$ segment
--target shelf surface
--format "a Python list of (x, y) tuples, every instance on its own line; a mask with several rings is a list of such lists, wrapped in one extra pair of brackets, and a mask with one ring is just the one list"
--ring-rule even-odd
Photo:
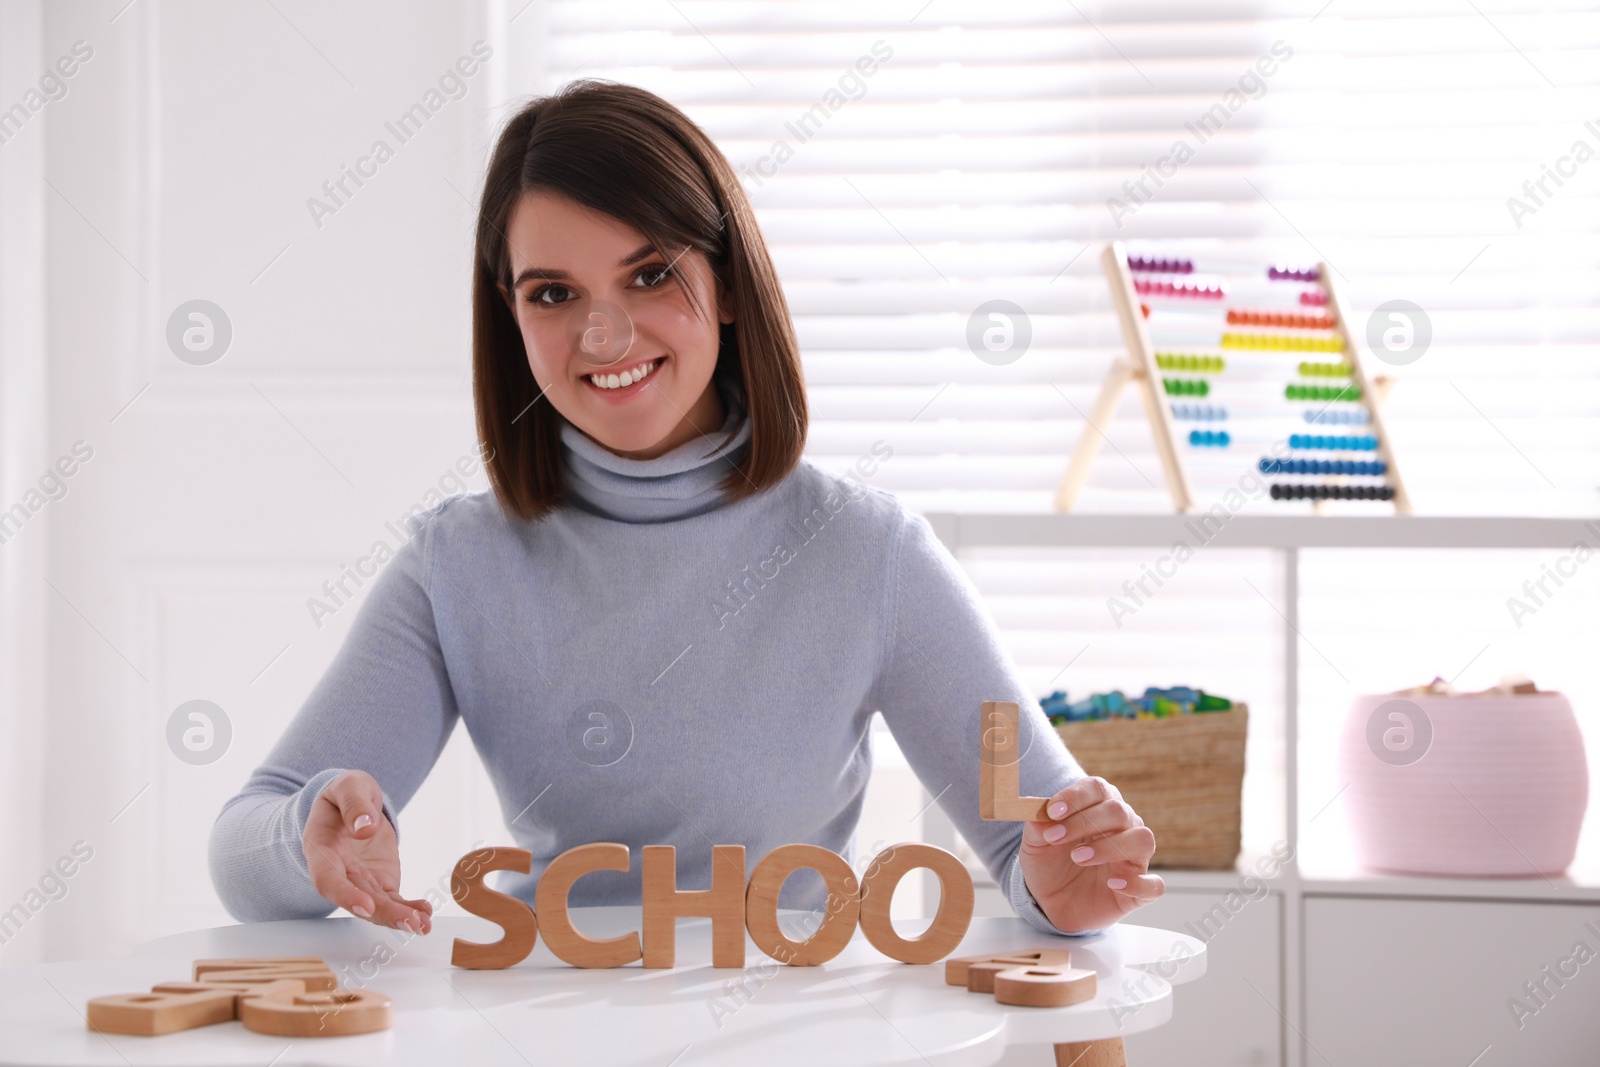
[(1580, 539), (1592, 545), (1600, 541), (1600, 518), (1473, 516), (1278, 516), (1238, 514), (1219, 520), (1204, 513), (1116, 515), (1088, 514), (990, 514), (931, 511), (924, 515), (947, 546), (1168, 547), (1182, 540), (1194, 548), (1202, 545), (1237, 548), (1569, 548)]
[[(1235, 870), (1154, 869), (1151, 873), (1161, 876), (1169, 891), (1225, 894), (1233, 890), (1249, 895), (1260, 893), (1263, 883), (1269, 892), (1293, 896), (1345, 896), (1400, 898), (1424, 900), (1462, 899), (1524, 903), (1600, 903), (1600, 870), (1581, 870), (1575, 867), (1561, 875), (1525, 877), (1450, 877), (1395, 874), (1318, 865), (1265, 878), (1255, 875), (1245, 857)], [(976, 887), (995, 887), (992, 878), (981, 868), (970, 868)]]

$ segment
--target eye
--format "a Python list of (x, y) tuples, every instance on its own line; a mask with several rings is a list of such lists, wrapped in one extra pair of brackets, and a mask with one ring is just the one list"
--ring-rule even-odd
[(664, 263), (654, 263), (642, 267), (635, 275), (635, 280), (653, 275), (657, 277), (656, 281), (645, 286), (645, 288), (658, 288), (665, 284), (675, 273), (672, 267)]
[(570, 292), (565, 286), (558, 284), (547, 284), (537, 288), (528, 295), (527, 302), (531, 304), (551, 307), (567, 301), (563, 300), (548, 302), (543, 299), (545, 295), (553, 291)]

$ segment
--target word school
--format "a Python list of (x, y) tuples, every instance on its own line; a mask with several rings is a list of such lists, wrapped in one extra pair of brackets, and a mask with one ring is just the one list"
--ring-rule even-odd
[[(567, 910), (570, 887), (584, 874), (601, 870), (627, 871), (630, 864), (627, 844), (604, 842), (575, 846), (550, 862), (537, 882), (534, 905), (484, 886), (483, 877), (493, 870), (531, 871), (531, 853), (524, 849), (496, 847), (477, 849), (463, 856), (451, 874), (452, 895), (466, 911), (499, 925), (506, 932), (498, 942), (478, 943), (457, 938), (452, 945), (452, 966), (476, 970), (512, 967), (529, 955), (541, 930), (553, 956), (578, 967), (616, 967), (639, 961), (647, 968), (674, 967), (677, 917), (711, 918), (714, 968), (744, 968), (746, 933), (762, 952), (790, 966), (813, 966), (833, 958), (846, 948), (858, 926), (871, 944), (886, 955), (906, 963), (932, 963), (950, 954), (966, 935), (975, 905), (971, 874), (953, 853), (924, 843), (900, 843), (877, 855), (858, 881), (850, 865), (833, 851), (810, 844), (786, 844), (765, 855), (745, 882), (745, 850), (743, 845), (714, 845), (710, 889), (698, 891), (677, 890), (675, 846), (645, 845), (642, 860), (642, 931), (602, 940), (588, 938), (573, 927)], [(825, 918), (805, 941), (792, 941), (778, 928), (777, 895), (788, 876), (804, 868), (820, 873), (829, 892)], [(907, 873), (920, 867), (932, 870), (941, 883), (940, 904), (932, 922), (919, 938), (901, 938), (894, 930), (888, 914), (896, 886)]]

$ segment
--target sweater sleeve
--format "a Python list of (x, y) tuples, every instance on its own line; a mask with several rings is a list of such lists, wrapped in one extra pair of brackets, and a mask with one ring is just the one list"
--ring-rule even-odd
[(882, 664), (875, 688), (876, 705), (922, 784), (938, 802), (982, 861), (1018, 915), (1039, 931), (1056, 934), (1089, 934), (1094, 930), (1064, 931), (1055, 926), (1035, 902), (1024, 881), (1019, 861), (1023, 823), (985, 820), (979, 816), (979, 711), (984, 700), (1015, 701), (1021, 709), (1023, 754), (1018, 767), (1022, 795), (1049, 796), (1085, 774), (1050, 725), (1036, 699), (1027, 694), (971, 579), (920, 515), (904, 511), (890, 560)]
[(374, 777), (383, 792), (383, 811), (398, 832), (397, 812), (405, 806), (439, 757), (459, 714), (441, 652), (430, 593), (431, 541), (435, 511), (408, 521), (410, 537), (373, 581), (337, 654), (280, 739), (235, 796), (224, 805), (209, 835), (209, 864), (215, 889), (228, 912), (241, 922), (324, 917), (335, 908), (312, 887), (301, 842), (305, 825), (322, 790), (345, 769), (362, 769)]

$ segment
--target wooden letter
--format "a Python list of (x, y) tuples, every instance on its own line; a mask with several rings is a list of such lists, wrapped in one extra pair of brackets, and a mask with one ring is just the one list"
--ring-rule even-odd
[(994, 993), (993, 977), (998, 971), (1020, 966), (1070, 966), (1070, 951), (1063, 949), (1037, 949), (946, 959), (945, 979), (947, 984), (964, 986), (971, 992)]
[(1020, 735), (1020, 709), (1018, 703), (1002, 701), (983, 701), (980, 711), (980, 773), (979, 796), (980, 817), (987, 820), (1042, 821), (1049, 819), (1045, 809), (1049, 798), (1020, 797), (1019, 763), (1021, 758)]
[(344, 1036), (371, 1032), (388, 1028), (392, 1020), (392, 1002), (387, 995), (367, 989), (296, 994), (287, 992), (248, 998), (240, 1004), (239, 1017), (246, 1028), (261, 1033), (290, 1037)]
[(1097, 988), (1096, 973), (1091, 970), (1075, 969), (1068, 966), (1035, 966), (1014, 967), (998, 971), (993, 977), (993, 994), (998, 1003), (1020, 1006), (1047, 1007), (1063, 1006), (1093, 999)]
[(572, 926), (568, 912), (568, 899), (571, 886), (584, 874), (598, 870), (627, 871), (630, 865), (628, 845), (617, 843), (592, 843), (568, 849), (550, 863), (541, 875), (536, 889), (535, 912), (547, 946), (556, 957), (574, 966), (600, 968), (621, 966), (642, 959), (639, 934), (635, 932), (604, 940), (591, 939), (581, 934)]
[[(746, 923), (752, 940), (766, 954), (791, 966), (808, 966), (822, 963), (835, 957), (846, 947), (857, 927), (860, 907), (859, 888), (855, 874), (843, 858), (828, 849), (808, 844), (788, 844), (775, 849), (762, 859), (751, 874), (746, 891), (745, 907)], [(822, 875), (828, 891), (827, 910), (820, 926), (808, 939), (798, 942), (789, 939), (778, 926), (777, 903), (781, 888), (791, 873), (802, 868), (810, 868)]]
[(144, 1036), (155, 1036), (232, 1020), (235, 1016), (235, 992), (224, 987), (212, 990), (121, 994), (94, 998), (88, 1000), (86, 1018), (88, 1029), (93, 1031)]
[(274, 969), (292, 969), (299, 970), (318, 969), (327, 970), (328, 966), (322, 957), (301, 956), (295, 957), (224, 958), (195, 960), (193, 970), (196, 982), (211, 971), (256, 971)]
[(241, 970), (211, 971), (197, 979), (201, 983), (237, 984), (241, 983), (260, 984), (286, 979), (300, 981), (304, 991), (313, 992), (330, 991), (338, 988), (337, 976), (330, 970), (314, 968), (301, 969), (283, 968), (271, 968), (262, 970)]
[(321, 991), (337, 989), (337, 977), (322, 957), (268, 957), (264, 958), (235, 958), (196, 960), (193, 967), (194, 981), (204, 983), (221, 982), (259, 985), (280, 980), (295, 980), (302, 984), (302, 991)]
[(534, 911), (523, 901), (483, 885), (483, 878), (488, 871), (506, 869), (525, 874), (531, 872), (531, 854), (528, 850), (503, 847), (470, 851), (458, 861), (451, 878), (452, 895), (465, 911), (496, 923), (506, 930), (501, 940), (489, 943), (474, 943), (457, 937), (453, 942), (451, 962), (453, 966), (471, 969), (500, 969), (515, 965), (530, 954), (537, 938), (537, 922)]
[(673, 967), (675, 963), (675, 925), (677, 917), (706, 916), (712, 918), (713, 968), (743, 968), (745, 960), (745, 850), (743, 845), (717, 845), (713, 847), (711, 889), (699, 891), (681, 891), (676, 888), (675, 847), (649, 844), (643, 848), (642, 877), (643, 966), (647, 968)]
[(233, 993), (235, 1018), (240, 1004), (249, 997), (278, 993), (305, 993), (306, 989), (302, 981), (295, 979), (274, 979), (250, 981), (215, 981), (193, 982), (171, 981), (158, 984), (151, 988), (154, 993), (184, 993), (226, 991)]
[[(971, 875), (959, 859), (947, 850), (923, 843), (904, 843), (892, 846), (877, 855), (864, 874), (861, 882), (860, 927), (870, 943), (886, 955), (906, 963), (931, 963), (949, 954), (965, 936), (974, 910), (975, 897)], [(926, 931), (915, 939), (904, 939), (894, 931), (890, 918), (891, 903), (896, 886), (907, 872), (924, 866), (936, 874), (942, 884), (938, 910)]]

